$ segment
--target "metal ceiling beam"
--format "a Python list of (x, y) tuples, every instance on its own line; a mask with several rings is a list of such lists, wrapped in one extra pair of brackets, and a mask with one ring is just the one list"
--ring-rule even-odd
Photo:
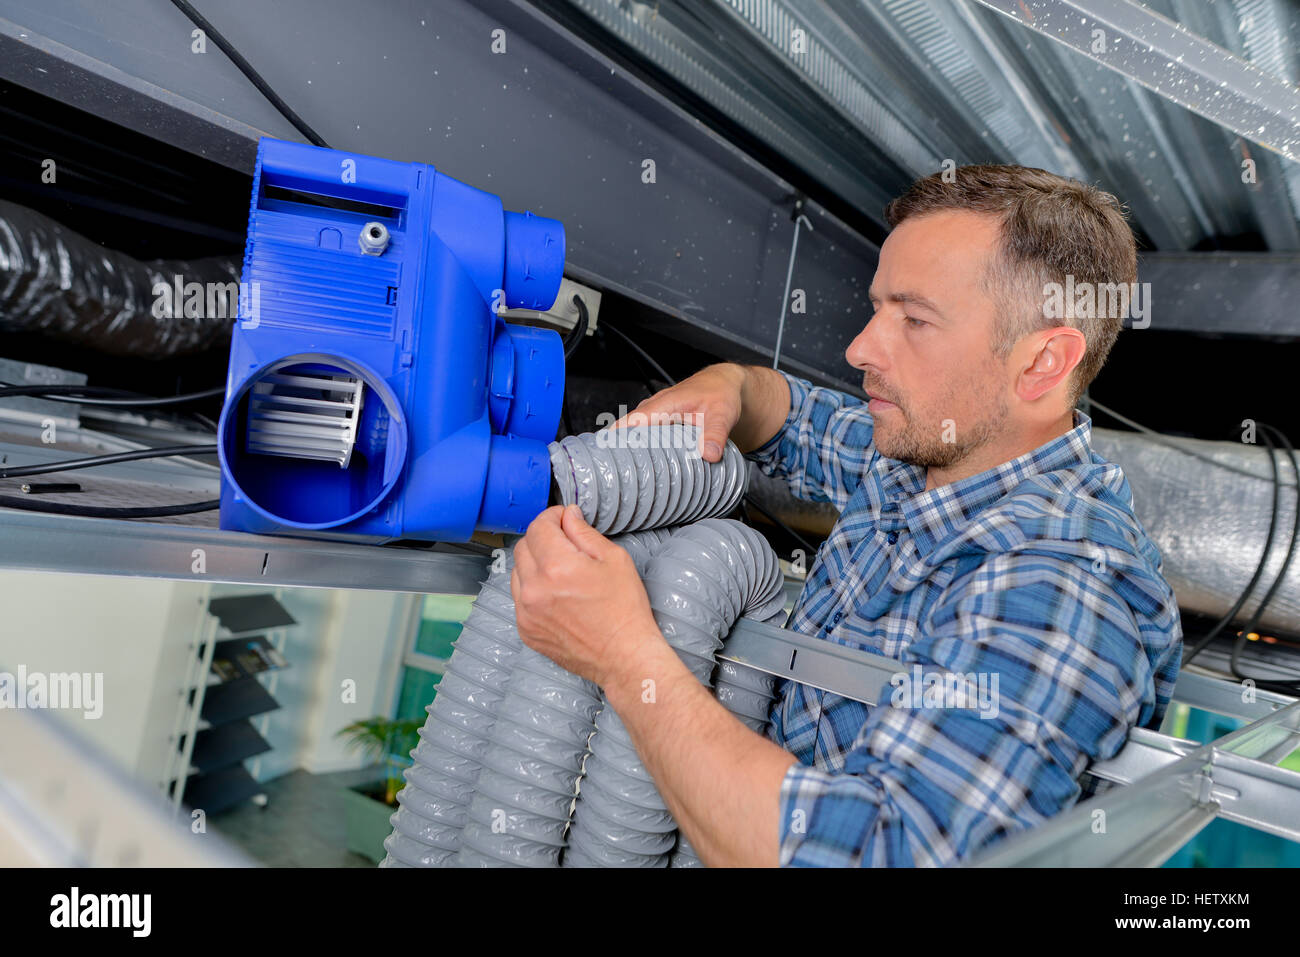
[(1204, 117), (1294, 161), (1300, 161), (1300, 92), (1287, 82), (1235, 56), (1132, 0), (977, 0), (983, 5), (1066, 46)]
[(1139, 258), (1138, 281), (1151, 284), (1149, 328), (1153, 330), (1280, 337), (1300, 337), (1300, 318), (1294, 306), (1300, 299), (1300, 253), (1173, 252), (1144, 254)]
[(561, 3), (572, 7), (728, 118), (732, 122), (854, 206), (875, 216), (913, 178), (881, 144), (866, 137), (845, 140), (832, 149), (824, 138), (832, 108), (827, 104), (823, 115), (817, 114), (810, 97), (794, 102), (803, 85), (755, 84), (749, 72), (756, 61), (764, 61), (781, 70), (778, 59), (756, 42), (745, 52), (717, 42), (717, 34), (704, 28), (723, 13), (709, 0), (668, 7), (616, 0), (551, 0), (548, 10)]
[(918, 111), (933, 122), (934, 133), (956, 137), (955, 152), (942, 154), (961, 163), (1006, 161), (1044, 168), (1073, 178), (1086, 179), (1088, 174), (1051, 116), (1050, 104), (1039, 97), (1039, 90), (1017, 72), (984, 22), (967, 2), (917, 3), (912, 0), (881, 0), (872, 4), (853, 0), (783, 0), (793, 8), (813, 15), (820, 8), (828, 6), (837, 18), (836, 25), (845, 36), (832, 41), (846, 47), (851, 39), (888, 65), (894, 83), (887, 101), (895, 111)]
[[(1254, 149), (1243, 138), (1170, 102), (1159, 102), (1171, 130), (1183, 153), (1183, 157), (1223, 236), (1237, 236), (1259, 231), (1269, 251), (1300, 250), (1300, 227), (1295, 210), (1300, 209), (1300, 165), (1267, 150)], [(1250, 0), (1251, 14), (1239, 16), (1240, 3), (1206, 3), (1202, 0), (1147, 0), (1153, 8), (1238, 57), (1296, 86), (1300, 73), (1300, 61), (1291, 62), (1285, 54), (1287, 25), (1279, 4)], [(1254, 182), (1242, 183), (1242, 162), (1254, 161)]]

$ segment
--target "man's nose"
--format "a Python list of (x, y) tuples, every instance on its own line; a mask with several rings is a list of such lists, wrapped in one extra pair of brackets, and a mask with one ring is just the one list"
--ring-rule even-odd
[(878, 368), (882, 366), (880, 350), (876, 335), (881, 323), (875, 322), (876, 316), (873, 316), (846, 349), (845, 355), (848, 363), (853, 367), (864, 371), (869, 364)]

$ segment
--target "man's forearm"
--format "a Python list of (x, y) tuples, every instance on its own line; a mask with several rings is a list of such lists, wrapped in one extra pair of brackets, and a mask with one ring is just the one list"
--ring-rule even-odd
[(629, 731), (636, 749), (674, 817), (704, 863), (710, 866), (776, 866), (779, 862), (780, 786), (795, 757), (739, 722), (699, 682), (658, 632), (648, 635), (636, 660), (627, 664), (603, 690)]
[(777, 371), (769, 368), (728, 363), (727, 370), (741, 383), (741, 414), (731, 433), (731, 439), (741, 451), (747, 453), (758, 448), (774, 436), (783, 426), (791, 407), (790, 389), (785, 380)]

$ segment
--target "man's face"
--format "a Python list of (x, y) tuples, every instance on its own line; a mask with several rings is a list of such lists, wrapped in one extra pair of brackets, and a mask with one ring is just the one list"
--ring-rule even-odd
[(942, 211), (907, 220), (893, 230), (884, 243), (870, 293), (875, 315), (845, 351), (850, 364), (864, 372), (863, 389), (871, 398), (875, 445), (883, 456), (928, 468), (951, 468), (1006, 429), (1012, 380), (1005, 361), (995, 358), (991, 347), (997, 308), (982, 286), (986, 269), (996, 250), (999, 234), (995, 218), (965, 211)]

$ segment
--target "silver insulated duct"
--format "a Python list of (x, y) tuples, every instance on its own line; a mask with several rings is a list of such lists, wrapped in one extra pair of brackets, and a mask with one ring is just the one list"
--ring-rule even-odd
[[(1136, 514), (1163, 557), (1163, 571), (1184, 610), (1219, 617), (1231, 607), (1252, 576), (1261, 557), (1272, 512), (1273, 484), (1265, 446), (1245, 443), (1213, 442), (1181, 438), (1153, 438), (1142, 434), (1094, 428), (1091, 442), (1096, 453), (1121, 466), (1132, 490)], [(1264, 575), (1242, 612), (1251, 613), (1283, 565), (1296, 508), (1295, 477), (1284, 451), (1275, 452), (1282, 489), (1276, 536)], [(1260, 627), (1300, 633), (1300, 563), (1294, 562), (1261, 620)]]

